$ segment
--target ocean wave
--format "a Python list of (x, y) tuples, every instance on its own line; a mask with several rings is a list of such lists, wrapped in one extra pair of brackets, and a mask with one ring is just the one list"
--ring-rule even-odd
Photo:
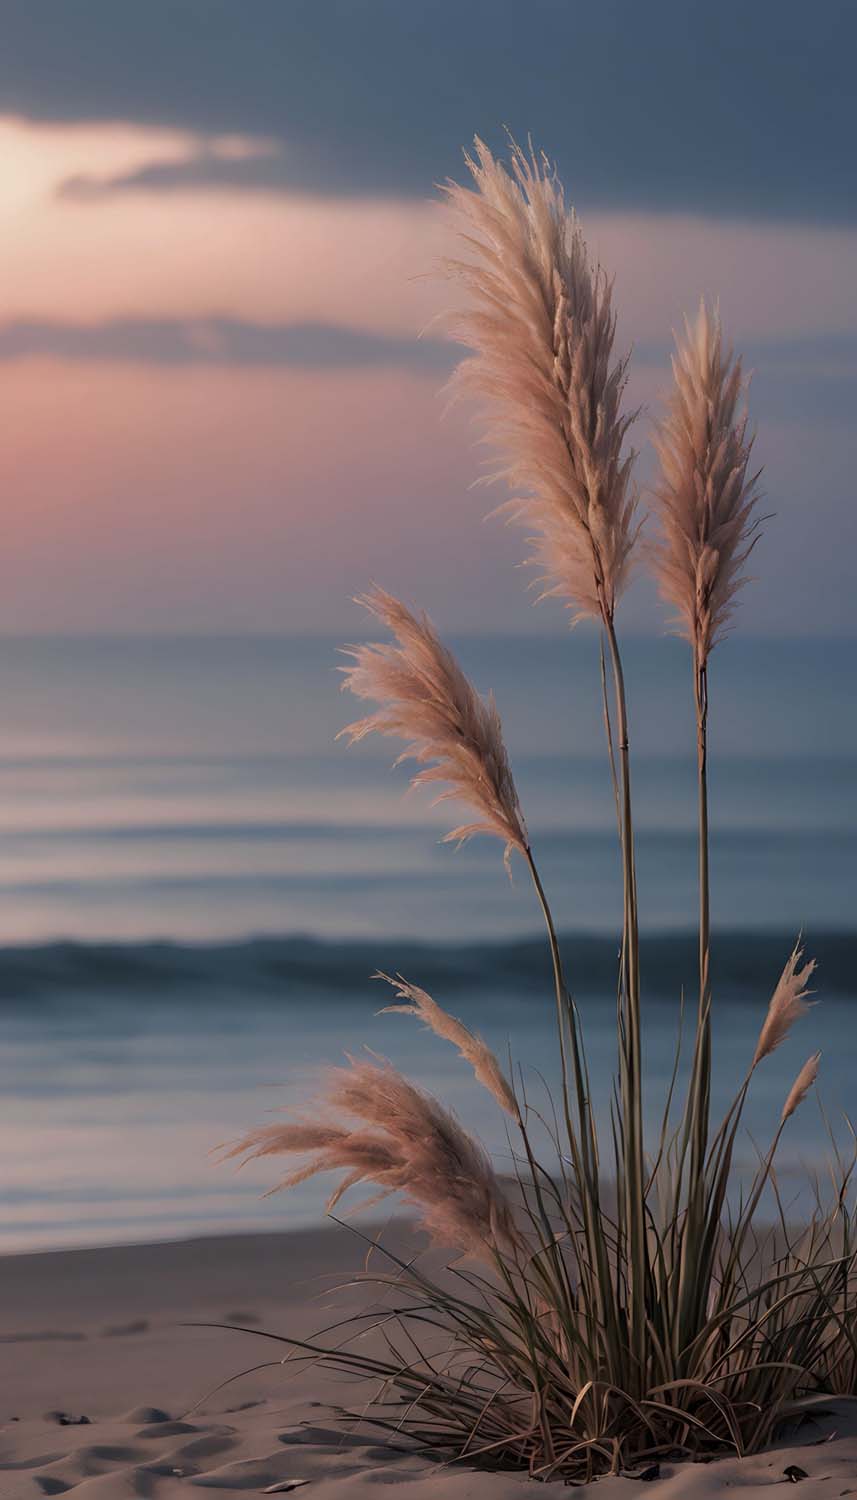
[[(428, 817), (425, 822), (389, 822), (244, 819), (237, 817), (212, 821), (183, 819), (162, 822), (33, 824), (4, 830), (4, 847), (13, 850), (21, 846), (40, 846), (138, 844), (169, 847), (172, 843), (325, 844), (379, 843), (395, 845), (433, 837), (445, 827), (440, 819)], [(719, 851), (823, 845), (852, 849), (857, 845), (857, 825), (831, 812), (827, 821), (775, 823), (763, 821), (720, 825), (711, 832), (712, 848)], [(531, 828), (533, 843), (553, 853), (614, 851), (616, 840), (615, 821), (606, 817), (603, 824), (593, 821), (584, 826), (579, 822)], [(638, 820), (636, 841), (654, 850), (685, 850), (696, 845), (697, 831), (690, 812), (686, 823), (676, 821), (671, 827)], [(484, 855), (485, 863), (493, 858), (493, 850)]]
[[(315, 992), (366, 998), (370, 977), (378, 967), (400, 973), (445, 997), (460, 991), (531, 991), (549, 982), (549, 964), (543, 939), (529, 936), (502, 942), (430, 943), (392, 937), (336, 941), (293, 936), (218, 943), (187, 944), (165, 941), (108, 944), (65, 941), (37, 945), (0, 947), (0, 1007), (9, 1010), (41, 1004), (123, 1003), (176, 999), (235, 1003), (236, 995), (277, 1004)], [(794, 942), (794, 934), (767, 932), (724, 932), (714, 935), (712, 965), (716, 995), (726, 1001), (768, 995)], [(674, 998), (693, 989), (697, 944), (693, 933), (673, 933), (643, 939), (641, 960), (644, 987), (652, 997)], [(570, 979), (577, 994), (614, 991), (617, 971), (616, 942), (601, 937), (570, 934), (563, 939)], [(857, 994), (857, 932), (814, 933), (807, 946), (819, 962), (817, 992)]]

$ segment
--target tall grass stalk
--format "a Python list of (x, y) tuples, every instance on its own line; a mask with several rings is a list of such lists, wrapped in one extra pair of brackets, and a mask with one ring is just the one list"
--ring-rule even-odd
[[(654, 570), (663, 597), (677, 609), (679, 628), (691, 645), (696, 729), (698, 804), (698, 1006), (687, 1125), (690, 1159), (688, 1215), (692, 1226), (686, 1241), (691, 1250), (699, 1243), (704, 1213), (704, 1170), (709, 1134), (711, 1075), (711, 956), (708, 783), (708, 666), (710, 654), (729, 623), (743, 578), (743, 567), (757, 537), (758, 474), (748, 471), (752, 447), (746, 411), (739, 409), (744, 385), (741, 362), (724, 348), (719, 317), (702, 301), (695, 323), (687, 322), (673, 358), (673, 387), (655, 439), (661, 466), (655, 496), (661, 522), (661, 539), (653, 554)], [(688, 1273), (688, 1298), (695, 1300), (700, 1267), (692, 1262)], [(685, 1318), (694, 1321), (697, 1309), (688, 1307)]]
[(629, 356), (614, 354), (616, 323), (610, 278), (592, 261), (579, 224), (566, 209), (563, 189), (548, 160), (512, 145), (509, 173), (479, 139), (467, 161), (473, 186), (448, 185), (446, 196), (468, 258), (448, 261), (447, 273), (465, 286), (466, 307), (447, 320), (450, 334), (470, 349), (452, 381), (452, 392), (476, 399), (486, 416), (486, 437), (501, 459), (496, 477), (513, 484), (515, 497), (500, 510), (534, 529), (532, 562), (540, 569), (544, 594), (562, 598), (575, 620), (590, 615), (601, 624), (607, 643), (614, 692), (619, 764), (619, 817), (623, 888), (623, 927), (618, 1038), (620, 1110), (628, 1168), (620, 1227), (627, 1250), (631, 1315), (638, 1346), (644, 1341), (649, 1274), (645, 1215), (639, 945), (627, 705), (623, 667), (615, 626), (615, 612), (632, 568), (639, 532), (633, 474), (635, 455), (624, 443), (638, 413), (623, 410)]
[[(736, 1182), (735, 1151), (754, 1074), (806, 1013), (813, 967), (796, 944), (772, 993), (740, 1086), (716, 1129), (710, 1120), (712, 992), (708, 838), (708, 661), (730, 615), (757, 528), (740, 363), (723, 350), (718, 319), (704, 307), (677, 348), (672, 395), (655, 441), (662, 466), (655, 497), (663, 531), (651, 565), (693, 648), (699, 814), (699, 983), (688, 1091), (676, 1113), (680, 1042), (656, 1140), (645, 1141), (639, 931), (627, 702), (615, 613), (638, 548), (632, 454), (624, 442), (636, 414), (622, 410), (628, 358), (615, 358), (612, 284), (592, 261), (549, 163), (513, 148), (508, 171), (477, 141), (468, 189), (450, 184), (447, 197), (463, 232), (464, 257), (446, 267), (468, 294), (450, 329), (469, 349), (454, 386), (480, 402), (515, 496), (506, 514), (529, 525), (546, 590), (601, 627), (605, 723), (622, 858), (623, 914), (617, 1009), (618, 1080), (611, 1104), (609, 1149), (598, 1135), (582, 1025), (493, 699), (481, 697), (429, 620), (379, 589), (362, 600), (392, 639), (350, 648), (344, 686), (374, 708), (343, 732), (352, 742), (374, 732), (400, 740), (418, 768), (413, 781), (466, 804), (468, 815), (445, 838), (491, 835), (526, 864), (549, 944), (559, 1039), (559, 1088), (539, 1110), (480, 1038), (419, 987), (398, 976), (394, 1009), (418, 1019), (453, 1046), (504, 1115), (511, 1151), (512, 1177), (502, 1181), (484, 1151), (443, 1105), (386, 1064), (354, 1062), (332, 1073), (319, 1102), (305, 1117), (252, 1130), (229, 1155), (298, 1157), (280, 1187), (332, 1170), (340, 1176), (329, 1205), (362, 1183), (405, 1196), (432, 1239), (460, 1257), (438, 1273), (386, 1251), (391, 1273), (369, 1278), (390, 1300), (374, 1321), (359, 1315), (307, 1342), (283, 1338), (296, 1361), (313, 1360), (378, 1382), (371, 1419), (449, 1457), (576, 1482), (658, 1455), (699, 1457), (756, 1451), (816, 1392), (840, 1387), (857, 1369), (853, 1287), (857, 1237), (847, 1195), (853, 1164), (836, 1159), (833, 1209), (817, 1206), (804, 1233), (795, 1233), (780, 1202), (775, 1166), (778, 1145), (817, 1077), (817, 1052), (800, 1069), (749, 1182)], [(548, 1156), (534, 1144), (534, 1127), (547, 1134)]]

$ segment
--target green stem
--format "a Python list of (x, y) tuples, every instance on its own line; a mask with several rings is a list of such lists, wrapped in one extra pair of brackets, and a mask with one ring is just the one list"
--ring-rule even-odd
[(631, 791), (628, 722), (624, 675), (612, 614), (605, 608), (603, 617), (613, 676), (620, 778), (620, 828), (623, 880), (622, 1000), (620, 1030), (620, 1081), (625, 1146), (624, 1161), (624, 1204), (629, 1246), (632, 1327), (639, 1361), (645, 1360), (648, 1272), (642, 1096), (639, 931)]
[(699, 932), (699, 985), (698, 1030), (699, 1058), (696, 1107), (695, 1132), (691, 1162), (691, 1175), (693, 1180), (703, 1171), (708, 1139), (710, 1106), (711, 1046), (710, 926), (709, 847), (707, 768), (707, 729), (708, 707), (707, 662), (697, 660), (695, 668), (695, 696), (697, 723), (698, 795)]
[(706, 1240), (704, 1232), (706, 1186), (706, 1163), (710, 1125), (711, 1043), (709, 837), (708, 816), (707, 753), (708, 690), (706, 658), (696, 650), (694, 654), (694, 688), (697, 734), (698, 806), (698, 893), (699, 897), (698, 950), (699, 986), (697, 1022), (682, 1159), (683, 1165), (689, 1147), (690, 1164), (687, 1182), (687, 1214), (683, 1233), (679, 1330), (681, 1348), (691, 1340), (704, 1313), (704, 1277), (700, 1274)]
[[(562, 1074), (563, 1107), (570, 1152), (579, 1195), (585, 1237), (600, 1301), (602, 1325), (608, 1335), (616, 1332), (615, 1307), (610, 1292), (610, 1271), (601, 1212), (597, 1138), (591, 1105), (588, 1075), (577, 1010), (566, 984), (557, 935), (550, 907), (532, 853), (528, 847), (525, 857), (544, 918), (551, 954), (555, 988)], [(568, 1061), (569, 1043), (578, 1121), (577, 1130), (571, 1118)]]
[[(585, 1071), (579, 1043), (577, 1017), (565, 981), (559, 945), (550, 907), (531, 851), (528, 847), (525, 857), (545, 922), (551, 955), (556, 999), (566, 1125), (571, 1153), (576, 1157), (578, 1143), (587, 1157), (589, 1105), (586, 1088)], [(578, 1107), (579, 1131), (575, 1131), (569, 1112), (568, 1045), (570, 1040), (572, 1065)]]

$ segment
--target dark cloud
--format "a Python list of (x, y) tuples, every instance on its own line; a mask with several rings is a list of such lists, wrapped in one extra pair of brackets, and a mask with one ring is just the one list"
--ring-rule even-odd
[[(221, 182), (337, 193), (428, 195), (437, 179), (460, 171), (460, 148), (478, 131), (497, 144), (504, 122), (522, 139), (529, 132), (555, 155), (578, 202), (838, 222), (857, 219), (853, 174), (853, 60), (857, 43), (857, 9), (851, 0), (721, 0), (708, 4), (662, 0), (369, 0), (148, 0), (143, 4), (117, 4), (115, 0), (4, 0), (0, 107), (38, 120), (123, 120), (187, 128), (205, 137), (224, 132), (251, 133), (281, 142), (282, 155), (217, 165), (194, 157), (184, 168), (184, 186), (220, 175)], [(181, 187), (182, 172), (157, 163), (115, 186)]]
[(0, 324), (0, 362), (42, 356), (74, 361), (120, 361), (167, 366), (199, 365), (276, 366), (331, 369), (395, 365), (420, 370), (446, 371), (454, 357), (450, 346), (433, 339), (422, 340), (358, 331), (341, 326), (316, 323), (254, 323), (222, 316), (203, 319), (165, 319), (119, 318), (96, 323), (77, 324), (48, 320), (18, 320)]
[[(260, 323), (225, 317), (197, 319), (128, 318), (76, 324), (51, 320), (18, 320), (0, 324), (0, 363), (35, 357), (94, 363), (114, 361), (167, 367), (218, 366), (312, 369), (348, 369), (394, 367), (435, 374), (440, 382), (451, 369), (457, 354), (451, 345), (438, 340), (376, 334), (323, 323)], [(799, 420), (817, 425), (851, 425), (857, 402), (857, 335), (815, 335), (801, 339), (759, 341), (744, 348), (745, 368), (752, 372), (750, 404), (752, 418), (763, 428), (766, 423)], [(658, 367), (664, 371), (664, 386), (668, 385), (669, 345), (645, 342), (635, 348), (632, 368)]]

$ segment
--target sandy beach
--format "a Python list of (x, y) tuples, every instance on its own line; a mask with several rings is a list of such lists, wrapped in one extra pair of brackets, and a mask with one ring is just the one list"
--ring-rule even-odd
[[(0, 1300), (0, 1494), (3, 1500), (72, 1493), (81, 1499), (120, 1500), (132, 1496), (176, 1500), (202, 1486), (225, 1496), (247, 1496), (298, 1479), (317, 1500), (341, 1500), (381, 1494), (388, 1484), (402, 1484), (413, 1500), (445, 1495), (451, 1500), (505, 1500), (526, 1490), (528, 1479), (439, 1465), (389, 1446), (382, 1434), (338, 1426), (329, 1408), (337, 1402), (359, 1409), (369, 1392), (317, 1370), (291, 1371), (275, 1364), (211, 1394), (219, 1383), (261, 1361), (281, 1359), (282, 1346), (231, 1331), (185, 1326), (196, 1321), (241, 1322), (250, 1327), (306, 1336), (350, 1307), (367, 1305), (367, 1288), (337, 1293), (334, 1287), (361, 1266), (357, 1242), (348, 1232), (335, 1228), (4, 1257)], [(644, 1486), (654, 1500), (706, 1500), (726, 1489), (737, 1493), (789, 1482), (783, 1472), (792, 1464), (807, 1472), (800, 1493), (807, 1498), (857, 1495), (857, 1413), (826, 1403), (825, 1411), (790, 1442), (747, 1460), (728, 1458), (710, 1465), (662, 1465), (659, 1479)], [(643, 1490), (642, 1482), (618, 1476), (590, 1488), (605, 1500)], [(393, 1229), (393, 1243), (406, 1244), (408, 1231)]]

